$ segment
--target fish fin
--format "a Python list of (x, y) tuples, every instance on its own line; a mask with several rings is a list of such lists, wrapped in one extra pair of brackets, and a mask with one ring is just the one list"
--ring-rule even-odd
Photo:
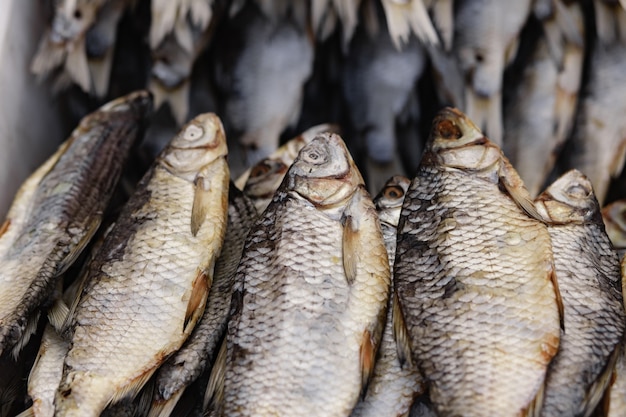
[(163, 400), (153, 401), (149, 412), (147, 417), (169, 417), (178, 403), (181, 397), (184, 392), (186, 387), (183, 388), (175, 392), (171, 395), (169, 399)]
[(223, 339), (210, 375), (209, 381), (207, 385), (203, 402), (203, 411), (205, 412), (215, 410), (220, 407), (223, 402), (225, 377), (227, 362), (227, 339), (226, 335)]
[(358, 250), (358, 230), (354, 218), (350, 215), (345, 215), (342, 219), (343, 228), (342, 249), (342, 255), (344, 271), (349, 284), (352, 284), (356, 278), (357, 272)]
[(74, 82), (85, 92), (89, 94), (91, 93), (91, 78), (87, 59), (84, 36), (75, 43), (73, 48), (69, 52), (67, 56), (64, 68)]
[(35, 417), (34, 407), (32, 406), (17, 415), (16, 417)]
[(31, 315), (28, 319), (26, 326), (21, 336), (17, 342), (13, 347), (11, 353), (14, 359), (17, 360), (21, 351), (28, 343), (32, 335), (36, 332), (40, 316), (40, 310)]
[(448, 52), (451, 51), (454, 32), (454, 23), (453, 0), (436, 0), (431, 6), (432, 10), (433, 22), (436, 27), (437, 28), (444, 47), (444, 51)]
[(100, 225), (102, 216), (95, 216), (86, 227), (84, 236), (81, 239), (59, 263), (55, 272), (55, 276), (58, 276), (64, 273), (76, 260), (83, 251), (98, 229)]
[(392, 312), (393, 334), (398, 358), (402, 368), (404, 369), (406, 364), (411, 367), (413, 367), (410, 343), (406, 324), (396, 291), (394, 290), (392, 295), (392, 302), (391, 306)]
[(361, 340), (359, 353), (360, 355), (361, 381), (361, 399), (364, 399), (366, 394), (369, 383), (373, 374), (377, 350), (377, 345), (371, 332), (367, 329), (363, 333)]
[(553, 264), (551, 269), (549, 278), (553, 285), (555, 293), (555, 297), (559, 316), (559, 322), (561, 330), (565, 331), (564, 316), (564, 306), (558, 282), (558, 278), (555, 270)]
[(191, 332), (196, 323), (202, 315), (205, 307), (212, 279), (205, 271), (200, 271), (194, 280), (192, 286), (191, 294), (185, 315), (183, 332), (187, 334)]
[(540, 417), (543, 404), (544, 400), (545, 390), (545, 381), (541, 383), (541, 384), (535, 396), (526, 409), (521, 412), (521, 417)]
[(113, 48), (111, 47), (102, 58), (89, 60), (88, 63), (93, 83), (94, 94), (99, 98), (104, 98), (108, 92), (111, 70), (113, 59)]
[(610, 175), (614, 178), (618, 177), (621, 173), (626, 159), (626, 137), (624, 137), (619, 144), (618, 148), (616, 151), (609, 167)]
[(0, 238), (6, 233), (9, 228), (11, 223), (11, 219), (9, 218), (7, 218), (0, 227)]
[(204, 176), (198, 175), (194, 181), (194, 197), (191, 215), (191, 234), (195, 237), (206, 218), (211, 201), (211, 191), (209, 179), (205, 178)]
[(54, 44), (49, 41), (50, 32), (48, 30), (42, 37), (38, 47), (38, 49), (33, 59), (29, 70), (34, 74), (40, 77), (44, 77), (48, 75), (48, 73), (62, 64), (66, 58), (67, 53), (64, 47), (59, 45)]
[(557, 69), (559, 70), (563, 69), (564, 49), (560, 28), (558, 26), (557, 22), (551, 19), (544, 22), (543, 25), (543, 31), (550, 55)]
[(168, 100), (172, 114), (178, 125), (182, 126), (186, 119), (189, 112), (189, 105), (190, 83), (190, 79), (185, 79), (177, 86), (169, 92), (167, 100)]
[[(586, 417), (595, 416), (593, 417), (607, 416), (609, 409), (606, 402), (610, 400), (610, 391), (616, 363), (622, 352), (621, 344), (618, 344), (611, 355), (601, 374), (598, 377), (591, 385), (587, 391), (580, 409), (582, 411), (579, 415)], [(598, 409), (598, 413), (593, 412)]]
[(156, 365), (151, 368), (147, 370), (119, 389), (115, 392), (108, 403), (109, 405), (117, 403), (127, 398), (132, 398), (136, 396), (146, 384), (150, 379), (154, 373), (158, 369), (158, 365)]
[(49, 323), (58, 331), (61, 331), (70, 311), (70, 309), (66, 303), (61, 299), (57, 299), (49, 310), (47, 315)]
[(509, 195), (522, 210), (530, 217), (545, 223), (550, 221), (547, 217), (539, 213), (535, 204), (518, 173), (515, 170), (507, 159), (503, 157), (500, 164), (499, 181)]

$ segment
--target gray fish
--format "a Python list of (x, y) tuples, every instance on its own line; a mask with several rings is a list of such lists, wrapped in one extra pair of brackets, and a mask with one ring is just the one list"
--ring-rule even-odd
[(589, 180), (577, 170), (572, 170), (562, 176), (546, 189), (536, 200), (536, 205), (544, 208), (552, 223), (548, 227), (551, 239), (555, 266), (564, 307), (564, 322), (565, 330), (562, 335), (558, 353), (549, 365), (541, 416), (591, 416), (610, 383), (615, 362), (620, 354), (626, 322), (622, 293), (621, 273), (619, 260), (604, 229), (598, 204)]
[(227, 50), (228, 56), (236, 55), (228, 67), (225, 59), (217, 63), (217, 76), (221, 77), (218, 82), (225, 92), (225, 114), (230, 125), (241, 134), (239, 141), (246, 151), (247, 165), (253, 165), (273, 152), (278, 147), (280, 135), (285, 128), (296, 123), (300, 114), (304, 84), (312, 73), (314, 54), (312, 40), (308, 37), (305, 29), (294, 19), (284, 19), (274, 22), (269, 20), (252, 6), (247, 6), (231, 21), (235, 31), (243, 38), (241, 48)]
[(228, 221), (224, 242), (220, 256), (216, 262), (214, 279), (208, 296), (207, 305), (203, 316), (184, 345), (158, 370), (156, 377), (156, 391), (150, 416), (169, 416), (186, 387), (199, 377), (205, 370), (212, 365), (227, 327), (235, 273), (241, 257), (245, 238), (258, 216), (254, 203), (231, 183), (229, 191)]
[(226, 225), (229, 172), (226, 160), (227, 151), (225, 134), (219, 118), (212, 113), (198, 115), (176, 135), (143, 178), (88, 268), (86, 282), (77, 301), (70, 310), (66, 333), (71, 340), (70, 349), (64, 361), (63, 376), (55, 397), (55, 416), (98, 416), (106, 406), (136, 395), (160, 365), (183, 344), (202, 315), (214, 274), (214, 266), (222, 246)]
[(610, 239), (613, 246), (617, 251), (621, 259), (626, 251), (626, 200), (618, 200), (606, 206), (602, 209), (602, 216), (607, 234)]
[(554, 275), (549, 234), (526, 189), (515, 171), (497, 146), (488, 140), (466, 116), (457, 110), (448, 108), (441, 111), (434, 120), (430, 138), (416, 176), (406, 195), (398, 227), (398, 237), (394, 270), (394, 283), (406, 325), (404, 338), (400, 327), (396, 334), (396, 341), (405, 342), (402, 352), (416, 363), (425, 380), (433, 406), (439, 416), (526, 416), (540, 395), (548, 364), (558, 350), (561, 307)]
[(151, 110), (152, 100), (148, 92), (137, 92), (111, 102), (84, 118), (69, 138), (56, 153), (26, 180), (18, 192), (4, 224), (0, 229), (0, 326), (0, 354), (14, 347), (14, 354), (18, 353), (34, 329), (28, 322), (35, 323), (41, 306), (45, 306), (62, 273), (69, 267), (84, 248), (98, 228), (107, 205), (121, 174), (123, 166), (133, 145), (143, 135), (143, 127)]
[[(605, 42), (599, 37), (595, 38), (590, 61), (589, 80), (580, 101), (576, 125), (572, 139), (574, 148), (570, 156), (568, 166), (584, 172), (592, 182), (596, 197), (602, 206), (604, 202), (611, 178), (617, 178), (622, 170), (626, 156), (626, 120), (623, 116), (626, 112), (626, 73), (624, 69), (626, 65), (626, 11), (620, 7), (609, 14), (608, 18), (622, 34), (609, 42)], [(598, 13), (605, 7), (600, 0), (593, 3)]]
[(453, 51), (467, 80), (465, 92), (465, 106), (468, 117), (475, 121), (479, 128), (484, 128), (494, 143), (501, 145), (503, 132), (501, 93), (504, 69), (513, 59), (517, 52), (519, 34), (531, 11), (532, 0), (526, 0), (507, 2), (496, 0), (467, 0), (458, 2), (454, 19), (455, 34), (453, 44)]
[(383, 328), (389, 287), (389, 264), (375, 208), (363, 185), (362, 178), (340, 137), (333, 134), (322, 134), (302, 149), (270, 204), (248, 235), (237, 274), (227, 338), (226, 360), (212, 373), (224, 375), (223, 396), (223, 416), (277, 415), (292, 416), (312, 413), (327, 416), (348, 416), (373, 372), (374, 362)]
[[(424, 386), (420, 373), (409, 360), (401, 364), (394, 335), (394, 315), (398, 313), (397, 297), (394, 292), (392, 283), (385, 326), (380, 348), (373, 375), (364, 399), (358, 403), (350, 416), (355, 417), (364, 417), (369, 416), (387, 417), (407, 416), (416, 396), (423, 392)], [(411, 181), (403, 176), (394, 176), (388, 180), (385, 186), (374, 200), (377, 210), (388, 255), (390, 268), (392, 272), (396, 246), (396, 230), (405, 194)]]
[[(396, 49), (389, 34), (381, 29), (375, 34), (370, 34), (361, 29), (356, 32), (345, 61), (342, 84), (344, 96), (348, 104), (348, 111), (352, 124), (356, 130), (360, 148), (367, 152), (368, 160), (368, 189), (379, 190), (387, 179), (395, 173), (402, 172), (402, 165), (400, 161), (399, 145), (396, 135), (396, 124), (401, 114), (409, 104), (412, 92), (425, 67), (426, 59), (424, 49), (414, 37), (400, 50)], [(413, 155), (408, 159), (417, 160), (420, 155)]]
[[(504, 152), (518, 171), (531, 195), (536, 197), (554, 166), (560, 149), (570, 134), (574, 124), (583, 67), (584, 47), (574, 42), (564, 40), (561, 50), (562, 62), (556, 63), (551, 55), (547, 36), (543, 35), (538, 41), (534, 52), (524, 68), (522, 81), (516, 86), (508, 107), (505, 111), (504, 126)], [(581, 5), (574, 2), (559, 13), (568, 13), (573, 21), (578, 23), (579, 36), (583, 37), (584, 29)]]

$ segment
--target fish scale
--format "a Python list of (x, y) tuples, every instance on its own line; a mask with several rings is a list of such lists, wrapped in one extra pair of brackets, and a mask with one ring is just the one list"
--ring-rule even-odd
[[(518, 199), (529, 198), (518, 177), (507, 170), (510, 166), (497, 146), (491, 144), (464, 114), (447, 108), (440, 113), (433, 124), (433, 132), (415, 179), (406, 195), (399, 223), (394, 278), (408, 331), (412, 356), (426, 380), (432, 402), (439, 416), (524, 415), (542, 386), (547, 366), (558, 348), (559, 334), (559, 313), (554, 286), (551, 281), (552, 259), (549, 235), (545, 225), (527, 215), (518, 204)], [(513, 194), (505, 194), (500, 188), (513, 187)]]

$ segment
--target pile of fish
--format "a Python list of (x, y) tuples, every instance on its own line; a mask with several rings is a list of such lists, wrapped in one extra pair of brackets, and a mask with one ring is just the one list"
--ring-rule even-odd
[(220, 119), (213, 112), (198, 115), (180, 129), (135, 186), (119, 182), (128, 160), (147, 127), (153, 104), (151, 93), (139, 91), (114, 100), (84, 118), (66, 142), (21, 187), (0, 232), (0, 371), (9, 377), (0, 386), (1, 414), (25, 416), (373, 416), (622, 416), (626, 411), (626, 323), (619, 258), (608, 237), (590, 179), (577, 170), (568, 171), (534, 200), (503, 151), (460, 111), (447, 107), (437, 114), (414, 179), (393, 175), (373, 200), (347, 147), (332, 125), (319, 125), (294, 138), (233, 182), (230, 178), (226, 135)]
[[(626, 12), (623, 1), (609, 0), (456, 0), (47, 0), (50, 24), (42, 38), (30, 70), (39, 77), (49, 80), (52, 88), (69, 101), (77, 116), (70, 126), (104, 101), (147, 87), (154, 95), (157, 108), (166, 103), (158, 119), (172, 131), (199, 113), (216, 112), (224, 122), (231, 151), (231, 169), (237, 175), (271, 153), (286, 139), (321, 122), (338, 124), (350, 150), (366, 178), (369, 192), (377, 192), (392, 174), (412, 175), (421, 156), (431, 119), (442, 106), (460, 108), (503, 149), (519, 172), (533, 198), (556, 177), (570, 169), (580, 169), (588, 176), (601, 203), (625, 196), (622, 186), (608, 198), (611, 179), (620, 176), (626, 152), (626, 86), (623, 69), (626, 65)], [(172, 135), (152, 131), (144, 145), (154, 157)], [(168, 123), (168, 107), (174, 118)]]

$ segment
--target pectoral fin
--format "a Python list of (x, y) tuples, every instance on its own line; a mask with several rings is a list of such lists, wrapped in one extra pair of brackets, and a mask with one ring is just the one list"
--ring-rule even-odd
[(392, 314), (393, 334), (399, 362), (403, 368), (407, 365), (411, 367), (413, 366), (409, 339), (405, 321), (397, 295), (395, 291), (391, 294), (392, 300), (391, 308), (392, 310)]
[(509, 195), (515, 202), (526, 214), (535, 219), (545, 223), (549, 222), (549, 219), (539, 213), (528, 191), (525, 187), (522, 180), (517, 173), (508, 160), (503, 159), (500, 166), (499, 179), (500, 183)]
[(87, 226), (84, 235), (76, 245), (70, 249), (69, 253), (60, 261), (56, 268), (55, 275), (58, 276), (64, 273), (76, 260), (83, 251), (98, 229), (101, 223), (102, 215), (96, 215)]
[(210, 205), (210, 182), (206, 177), (198, 176), (194, 182), (194, 198), (191, 216), (191, 232), (193, 236), (196, 236), (200, 228), (204, 222)]
[(375, 362), (376, 350), (376, 344), (373, 339), (373, 336), (368, 329), (363, 332), (360, 347), (360, 351), (361, 385), (361, 398), (363, 399), (366, 395), (369, 382), (373, 374)]
[(224, 336), (219, 351), (212, 369), (210, 377), (205, 394), (203, 405), (204, 412), (216, 410), (223, 404), (225, 375), (227, 362), (227, 340)]
[(358, 250), (358, 239), (359, 239), (357, 227), (352, 216), (347, 215), (342, 219), (343, 228), (342, 251), (343, 266), (346, 277), (349, 284), (353, 283), (357, 274)]
[(192, 330), (196, 323), (202, 315), (204, 310), (211, 283), (210, 277), (203, 271), (200, 271), (196, 277), (193, 283), (191, 294), (187, 307), (184, 323), (184, 333), (191, 333)]

